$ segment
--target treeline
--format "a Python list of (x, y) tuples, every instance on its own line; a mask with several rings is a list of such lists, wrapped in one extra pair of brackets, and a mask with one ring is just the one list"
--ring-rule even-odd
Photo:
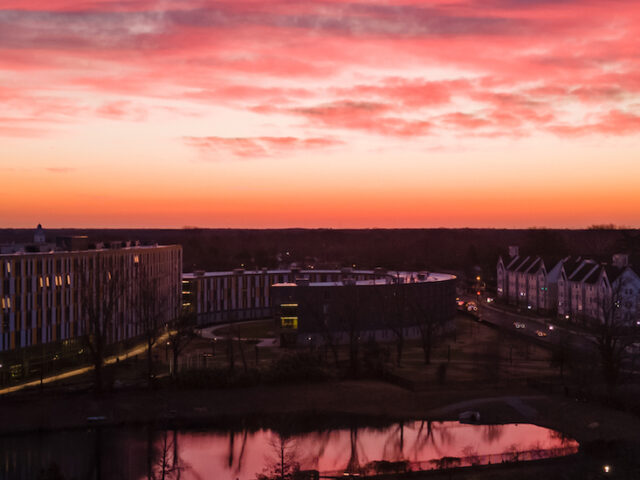
[[(170, 230), (150, 229), (56, 229), (46, 230), (47, 240), (54, 241), (57, 236), (85, 234), (92, 241), (139, 240), (144, 243), (182, 244), (184, 253), (184, 270), (223, 270), (243, 267), (248, 269), (265, 267), (274, 268), (290, 262), (330, 267), (353, 265), (360, 267), (380, 266), (395, 269), (425, 269), (463, 272), (478, 266), (488, 280), (493, 273), (498, 255), (505, 253), (508, 245), (519, 245), (521, 253), (533, 253), (553, 256), (572, 255), (588, 256), (605, 261), (615, 252), (631, 253), (632, 259), (640, 257), (640, 230), (610, 229), (563, 230), (555, 229), (363, 229), (359, 230), (317, 229), (294, 229), (262, 230), (240, 229), (205, 229), (187, 228)], [(0, 243), (31, 242), (34, 230), (20, 229), (0, 229)]]

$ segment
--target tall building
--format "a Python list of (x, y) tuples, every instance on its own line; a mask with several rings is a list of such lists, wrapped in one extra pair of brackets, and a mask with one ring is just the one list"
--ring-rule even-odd
[[(108, 244), (97, 244), (94, 249), (75, 250), (71, 249), (42, 252), (22, 252), (0, 255), (0, 352), (9, 352), (41, 345), (59, 342), (68, 343), (79, 339), (91, 331), (91, 310), (100, 310), (102, 318), (106, 318), (105, 310), (112, 307), (106, 333), (107, 342), (112, 343), (134, 338), (143, 334), (138, 305), (142, 291), (153, 296), (158, 306), (158, 322), (168, 322), (180, 312), (182, 252), (181, 246), (132, 246), (127, 242), (112, 242)], [(107, 289), (113, 289), (113, 306), (106, 306)], [(77, 245), (77, 240), (69, 240), (68, 245)]]

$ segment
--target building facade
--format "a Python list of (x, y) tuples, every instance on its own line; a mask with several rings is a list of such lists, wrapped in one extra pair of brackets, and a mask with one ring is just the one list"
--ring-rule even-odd
[[(104, 285), (118, 283), (118, 296), (114, 302), (112, 320), (106, 333), (107, 342), (112, 343), (134, 338), (143, 334), (136, 305), (141, 285), (147, 282), (153, 285), (153, 293), (162, 307), (160, 322), (168, 322), (179, 313), (181, 305), (180, 297), (182, 262), (182, 248), (178, 246), (130, 246), (125, 242), (112, 242), (91, 250), (38, 252), (34, 253), (20, 252), (12, 254), (0, 255), (0, 352), (7, 352), (45, 344), (76, 340), (91, 331), (86, 306), (91, 301), (99, 301), (104, 292)], [(92, 294), (90, 290), (101, 288)]]
[(419, 338), (427, 328), (448, 330), (456, 311), (456, 277), (452, 275), (427, 272), (391, 272), (377, 276), (371, 271), (372, 278), (360, 280), (347, 279), (313, 282), (303, 278), (292, 282), (274, 284), (271, 288), (275, 322), (280, 334), (280, 345), (311, 345), (336, 344), (367, 341), (388, 342), (399, 338)]
[(319, 282), (360, 281), (377, 278), (387, 274), (382, 270), (354, 270), (350, 268), (331, 270), (301, 269), (295, 268), (271, 270), (266, 269), (256, 270), (237, 269), (233, 271), (219, 272), (208, 272), (200, 271), (184, 274), (182, 279), (183, 287), (183, 303), (185, 310), (197, 315), (198, 323), (204, 325), (238, 320), (264, 318), (271, 316), (271, 285), (295, 282), (301, 278), (313, 283)]
[(497, 287), (498, 297), (507, 303), (545, 314), (555, 313), (561, 319), (576, 323), (602, 322), (615, 308), (615, 315), (625, 319), (629, 323), (640, 322), (640, 277), (635, 269), (631, 266), (627, 255), (615, 254), (609, 264), (579, 257), (566, 257), (557, 261), (538, 256), (520, 256), (517, 247), (510, 247), (508, 258), (499, 257), (497, 264)]
[(539, 256), (520, 256), (517, 247), (509, 247), (509, 256), (505, 259), (500, 255), (497, 264), (497, 297), (506, 303), (547, 315), (555, 310), (558, 302), (558, 283), (562, 265), (569, 258), (557, 259), (547, 258)]

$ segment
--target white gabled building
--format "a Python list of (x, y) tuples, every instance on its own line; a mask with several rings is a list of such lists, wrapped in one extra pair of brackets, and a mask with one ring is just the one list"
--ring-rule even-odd
[(599, 263), (592, 260), (585, 260), (569, 262), (563, 266), (558, 284), (558, 314), (561, 318), (576, 323), (584, 323), (603, 320), (611, 313), (611, 309), (617, 309), (616, 315), (620, 315), (632, 322), (640, 321), (640, 276), (628, 265), (628, 256), (616, 254), (611, 264)]
[(497, 291), (498, 297), (507, 303), (515, 305), (542, 313), (547, 313), (555, 310), (557, 302), (557, 285), (562, 265), (566, 258), (558, 260), (536, 256), (519, 256), (517, 247), (509, 247), (509, 258), (505, 261), (502, 256), (498, 258), (497, 269)]

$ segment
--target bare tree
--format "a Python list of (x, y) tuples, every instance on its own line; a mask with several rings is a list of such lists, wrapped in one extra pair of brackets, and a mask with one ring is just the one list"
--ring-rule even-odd
[(427, 365), (431, 363), (431, 356), (434, 344), (441, 334), (444, 326), (444, 322), (438, 315), (433, 312), (433, 302), (428, 298), (415, 292), (410, 298), (410, 307), (413, 315), (413, 319), (420, 333), (421, 343), (424, 357), (424, 361)]
[(112, 332), (116, 318), (124, 300), (127, 286), (123, 273), (113, 263), (113, 258), (96, 255), (87, 260), (89, 264), (76, 278), (84, 325), (84, 343), (89, 351), (94, 370), (94, 380), (96, 392), (100, 392), (103, 388), (103, 370), (107, 345), (114, 340)]
[(329, 311), (330, 307), (329, 303), (313, 302), (309, 302), (307, 306), (308, 311), (314, 323), (320, 331), (325, 347), (331, 350), (335, 365), (337, 368), (339, 362), (338, 355), (338, 351), (336, 339), (336, 333), (332, 327), (330, 321), (331, 312)]
[(182, 312), (169, 324), (168, 335), (167, 341), (172, 355), (170, 367), (170, 373), (172, 377), (176, 376), (178, 372), (179, 357), (194, 338), (196, 337), (195, 330), (196, 323), (195, 318), (195, 314)]
[(408, 320), (407, 315), (407, 303), (406, 286), (401, 283), (399, 274), (397, 274), (394, 280), (394, 284), (389, 286), (383, 286), (380, 291), (382, 294), (377, 297), (380, 304), (380, 312), (382, 316), (383, 324), (394, 334), (396, 341), (396, 361), (397, 365), (401, 365), (403, 351), (405, 340), (405, 328)]
[(602, 300), (601, 317), (593, 329), (593, 340), (599, 353), (603, 377), (610, 395), (615, 390), (616, 386), (620, 383), (624, 364), (629, 356), (628, 349), (634, 343), (638, 341), (640, 337), (636, 323), (638, 321), (637, 314), (634, 318), (630, 310), (623, 308), (623, 299), (622, 290), (625, 283), (620, 277), (611, 290), (610, 295), (605, 295)]
[(281, 434), (276, 434), (276, 436), (269, 441), (273, 451), (273, 455), (267, 459), (269, 462), (263, 473), (256, 476), (257, 480), (292, 480), (300, 469), (300, 464), (298, 460), (298, 455), (296, 441), (288, 436)]
[(359, 353), (360, 339), (362, 328), (362, 314), (360, 289), (354, 285), (345, 285), (337, 290), (336, 294), (340, 296), (335, 301), (336, 310), (335, 314), (337, 323), (341, 331), (346, 331), (349, 342), (349, 355), (350, 367), (352, 375), (357, 376), (359, 371)]
[(166, 298), (161, 296), (159, 285), (161, 281), (158, 275), (153, 273), (148, 265), (140, 264), (139, 269), (136, 273), (136, 280), (133, 294), (131, 297), (132, 305), (132, 309), (135, 313), (147, 345), (147, 380), (150, 387), (154, 379), (153, 362), (153, 349), (161, 331), (161, 327), (164, 327), (164, 321), (166, 314)]
[(149, 461), (147, 476), (148, 480), (180, 480), (183, 471), (188, 471), (192, 468), (187, 463), (182, 461), (180, 457), (180, 451), (178, 442), (179, 436), (176, 430), (162, 429), (157, 438), (153, 431), (149, 429), (148, 438), (148, 463)]

